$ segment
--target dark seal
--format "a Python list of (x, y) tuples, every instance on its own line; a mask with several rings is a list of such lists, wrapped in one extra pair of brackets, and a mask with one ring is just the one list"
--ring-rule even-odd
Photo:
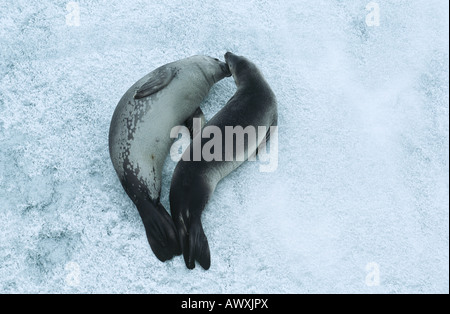
[[(205, 269), (210, 269), (210, 249), (201, 222), (201, 215), (219, 181), (237, 168), (246, 160), (257, 153), (258, 147), (270, 133), (257, 134), (257, 142), (252, 145), (247, 137), (243, 146), (233, 150), (231, 156), (227, 148), (229, 149), (230, 139), (226, 137), (226, 128), (238, 126), (245, 130), (249, 127), (258, 130), (260, 126), (269, 131), (271, 126), (276, 126), (278, 118), (276, 98), (273, 92), (256, 65), (247, 59), (229, 52), (224, 56), (237, 86), (237, 91), (224, 107), (208, 122), (202, 130), (202, 134), (198, 134), (184, 154), (182, 160), (178, 163), (173, 176), (170, 193), (170, 202), (172, 217), (177, 228), (185, 262), (188, 269), (194, 269), (196, 260)], [(199, 161), (195, 161), (194, 155), (198, 156), (198, 152), (194, 152), (196, 140), (203, 151), (205, 147), (213, 150), (217, 149), (210, 146), (210, 138), (205, 133), (221, 136), (221, 150), (210, 152), (218, 158), (205, 160), (203, 153)], [(216, 132), (208, 132), (214, 129)], [(235, 136), (233, 142), (237, 141)]]

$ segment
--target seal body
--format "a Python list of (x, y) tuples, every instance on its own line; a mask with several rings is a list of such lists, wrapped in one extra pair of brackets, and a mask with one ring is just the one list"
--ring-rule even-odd
[(167, 64), (150, 73), (138, 81), (123, 95), (116, 108), (111, 121), (109, 136), (109, 148), (111, 160), (124, 189), (136, 206), (144, 224), (148, 240), (153, 251), (159, 260), (165, 261), (181, 253), (176, 230), (171, 218), (160, 202), (161, 181), (163, 164), (168, 154), (173, 140), (169, 137), (172, 127), (182, 124), (198, 110), (201, 103), (213, 85), (225, 77), (230, 75), (228, 67), (224, 62), (205, 56), (194, 56), (189, 58)]
[[(258, 141), (253, 146), (248, 139), (243, 147), (234, 149), (231, 156), (227, 150), (229, 142), (226, 137), (227, 128), (239, 126), (245, 129), (252, 127), (256, 130), (263, 126), (266, 131), (272, 126), (277, 125), (278, 115), (275, 95), (261, 73), (255, 65), (247, 59), (228, 52), (225, 56), (228, 65), (237, 85), (237, 91), (229, 101), (204, 127), (201, 134), (196, 136), (175, 169), (171, 185), (170, 196), (170, 202), (172, 217), (177, 228), (186, 265), (190, 269), (194, 269), (196, 259), (204, 269), (208, 269), (210, 265), (210, 255), (209, 246), (201, 222), (201, 214), (217, 185), (221, 180), (237, 168), (246, 160), (257, 152), (257, 148), (267, 134), (257, 134)], [(199, 161), (195, 161), (195, 142), (201, 143), (202, 152), (211, 139), (203, 134), (215, 128), (214, 136), (222, 136), (220, 153), (214, 152), (215, 156), (221, 157), (210, 161), (205, 159), (203, 153)]]

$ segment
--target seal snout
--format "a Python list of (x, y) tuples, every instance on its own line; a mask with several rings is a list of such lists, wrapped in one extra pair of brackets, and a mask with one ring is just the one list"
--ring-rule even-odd
[(230, 77), (232, 74), (229, 67), (227, 63), (223, 62), (220, 62), (220, 66), (223, 72), (224, 72), (226, 77)]
[(228, 65), (230, 56), (232, 53), (230, 52), (226, 52), (224, 56), (226, 62)]
[(236, 57), (238, 57), (237, 55), (233, 53), (228, 51), (224, 56), (225, 60), (228, 64), (233, 61)]

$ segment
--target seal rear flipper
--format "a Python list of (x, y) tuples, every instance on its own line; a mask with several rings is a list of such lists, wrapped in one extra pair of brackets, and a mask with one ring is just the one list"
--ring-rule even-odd
[(152, 72), (147, 80), (136, 92), (134, 99), (141, 99), (149, 96), (156, 93), (166, 87), (172, 80), (176, 74), (176, 69), (172, 67), (164, 66), (159, 68)]
[(200, 221), (193, 223), (190, 227), (188, 236), (189, 236), (189, 249), (183, 252), (186, 265), (189, 269), (195, 269), (195, 261), (198, 261), (201, 266), (207, 271), (210, 267), (210, 251), (208, 242)]
[(179, 241), (182, 249), (183, 255), (187, 268), (191, 270), (195, 268), (195, 261), (198, 261), (201, 266), (207, 271), (210, 267), (210, 254), (209, 245), (205, 234), (204, 233), (200, 220), (194, 222), (190, 224), (188, 228), (186, 226), (183, 220), (177, 221), (178, 236), (179, 234)]
[(173, 257), (181, 254), (181, 249), (178, 240), (178, 235), (174, 224), (168, 213), (160, 203), (155, 204), (152, 202), (148, 202), (143, 206), (139, 206), (139, 212), (145, 227), (147, 238), (153, 252), (158, 259), (163, 262), (172, 259)]

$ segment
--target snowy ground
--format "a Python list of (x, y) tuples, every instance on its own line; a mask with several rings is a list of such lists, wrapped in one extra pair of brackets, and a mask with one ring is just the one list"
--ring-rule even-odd
[[(449, 293), (449, 77), (449, 3), (444, 0), (380, 0), (380, 25), (370, 27), (366, 22), (368, 0), (338, 1), (261, 0), (193, 1), (166, 1), (79, 0), (80, 22), (76, 27), (66, 6), (69, 1), (0, 0), (0, 293), (123, 293)], [(180, 256), (165, 264), (156, 260), (148, 245), (138, 213), (122, 189), (109, 159), (107, 139), (110, 119), (120, 96), (138, 79), (160, 65), (195, 54), (206, 54), (221, 58), (227, 50), (249, 57), (259, 65), (279, 99), (279, 167), (276, 173), (260, 173), (258, 163), (247, 163), (221, 182), (203, 217), (212, 255), (212, 269), (188, 271)], [(209, 118), (223, 106), (236, 90), (231, 77), (216, 85), (202, 107)], [(170, 179), (175, 164), (168, 159), (164, 175), (162, 201), (167, 208)]]

